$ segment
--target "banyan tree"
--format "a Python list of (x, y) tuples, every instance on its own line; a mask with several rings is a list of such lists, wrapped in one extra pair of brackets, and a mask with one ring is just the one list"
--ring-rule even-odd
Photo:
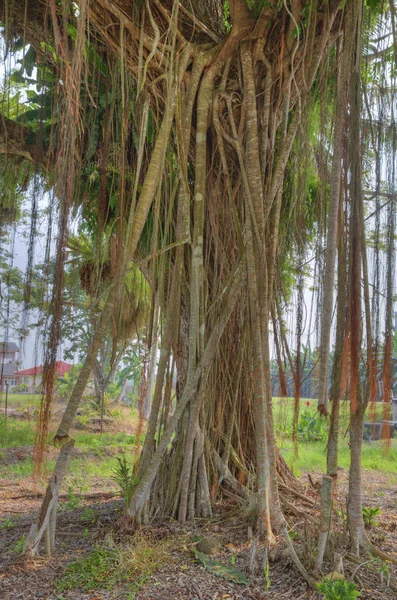
[[(62, 304), (63, 268), (71, 215), (77, 214), (99, 248), (102, 238), (110, 241), (105, 265), (99, 255), (90, 275), (96, 289), (101, 289), (101, 308), (86, 358), (53, 441), (61, 449), (39, 516), (28, 539), (27, 550), (34, 553), (46, 530), (50, 546), (54, 536), (57, 497), (73, 446), (70, 429), (102, 340), (109, 330), (121, 332), (130, 297), (123, 292), (130, 269), (140, 269), (151, 286), (152, 301), (148, 339), (160, 338), (160, 352), (152, 405), (138, 468), (138, 482), (127, 509), (132, 519), (145, 522), (151, 515), (176, 517), (180, 521), (209, 516), (224, 487), (252, 505), (259, 534), (270, 544), (275, 533), (283, 535), (298, 568), (310, 582), (311, 577), (296, 555), (286, 527), (278, 484), (287, 474), (276, 447), (272, 405), (271, 358), (276, 356), (282, 392), (284, 359), (294, 375), (297, 413), (300, 393), (305, 288), (308, 276), (313, 284), (311, 316), (319, 348), (318, 393), (320, 414), (331, 419), (327, 471), (322, 484), (322, 506), (317, 565), (320, 569), (330, 532), (333, 488), (336, 484), (339, 399), (348, 391), (350, 399), (352, 460), (348, 506), (353, 544), (374, 550), (365, 535), (362, 517), (360, 457), (364, 411), (371, 397), (373, 333), (368, 279), (377, 271), (367, 261), (363, 185), (375, 188), (372, 200), (380, 211), (382, 193), (394, 193), (392, 173), (388, 191), (379, 182), (363, 180), (363, 139), (377, 145), (380, 162), (385, 143), (394, 151), (395, 132), (378, 129), (369, 105), (364, 122), (370, 123), (363, 133), (363, 54), (372, 54), (366, 73), (374, 65), (385, 74), (390, 89), (394, 86), (394, 71), (380, 66), (395, 48), (395, 4), (360, 0), (181, 1), (167, 0), (10, 0), (0, 2), (6, 56), (19, 61), (20, 69), (9, 68), (12, 85), (25, 85), (33, 109), (16, 110), (11, 82), (3, 101), (0, 135), (3, 166), (14, 174), (14, 189), (26, 162), (30, 165), (30, 177), (43, 179), (56, 197), (58, 226), (56, 268), (47, 341), (45, 382), (35, 456), (40, 463), (47, 432)], [(333, 373), (328, 373), (336, 285), (338, 289)], [(294, 304), (295, 338), (292, 350), (283, 311)], [(387, 346), (391, 340), (391, 303), (385, 309)], [(376, 96), (377, 80), (365, 80), (366, 98)], [(366, 378), (360, 376), (361, 350), (367, 347)], [(15, 196), (3, 196), (4, 209), (14, 210)], [(392, 229), (387, 257), (392, 270), (394, 233)], [(382, 218), (378, 224), (378, 257), (381, 250)], [(389, 271), (387, 298), (392, 299), (392, 275)], [(384, 329), (377, 327), (376, 345)], [(176, 376), (176, 401), (171, 394)]]

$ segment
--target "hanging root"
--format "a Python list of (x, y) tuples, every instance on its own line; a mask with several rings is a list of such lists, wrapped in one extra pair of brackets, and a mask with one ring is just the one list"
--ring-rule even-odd
[(282, 531), (283, 537), (288, 549), (292, 561), (298, 570), (310, 586), (310, 587), (315, 588), (317, 582), (315, 578), (309, 574), (307, 570), (304, 567), (296, 553), (293, 543), (289, 535), (287, 528), (284, 523)]

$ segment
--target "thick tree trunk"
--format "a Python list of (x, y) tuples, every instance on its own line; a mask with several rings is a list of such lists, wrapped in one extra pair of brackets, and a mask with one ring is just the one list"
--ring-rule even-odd
[(220, 340), (226, 326), (239, 298), (244, 281), (244, 273), (242, 267), (240, 266), (232, 284), (223, 310), (211, 334), (202, 357), (194, 373), (187, 382), (181, 398), (172, 417), (170, 419), (156, 450), (132, 496), (128, 509), (129, 514), (133, 517), (139, 514), (149, 495), (151, 486), (158, 472), (162, 459), (178, 423), (186, 407), (196, 393), (200, 379), (204, 370), (208, 369), (215, 355)]
[[(160, 355), (152, 408), (149, 419), (145, 442), (140, 461), (139, 471), (143, 474), (154, 451), (154, 443), (158, 422), (158, 416), (160, 412), (163, 391), (166, 372), (169, 365), (172, 347), (176, 345), (176, 334), (179, 328), (182, 276), (184, 253), (184, 243), (189, 237), (189, 232), (187, 227), (188, 219), (188, 194), (186, 178), (186, 172), (181, 170), (180, 176), (181, 184), (179, 195), (176, 230), (177, 246), (170, 293), (165, 313), (165, 329), (162, 337)], [(187, 157), (193, 106), (200, 78), (206, 61), (204, 53), (199, 53), (193, 63), (192, 73), (189, 90), (186, 96), (186, 102), (185, 111), (182, 112), (181, 123), (183, 134), (181, 138), (182, 155)]]

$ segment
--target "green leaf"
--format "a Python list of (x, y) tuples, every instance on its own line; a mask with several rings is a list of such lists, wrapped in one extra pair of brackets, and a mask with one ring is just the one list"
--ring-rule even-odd
[(218, 576), (237, 584), (246, 585), (250, 584), (245, 575), (239, 570), (233, 568), (225, 564), (215, 561), (211, 559), (205, 554), (193, 548), (193, 552), (195, 556), (202, 564), (208, 571)]
[(360, 597), (360, 593), (354, 583), (350, 581), (342, 580), (337, 580), (333, 581), (323, 581), (317, 584), (317, 590), (324, 595), (326, 600), (355, 600)]

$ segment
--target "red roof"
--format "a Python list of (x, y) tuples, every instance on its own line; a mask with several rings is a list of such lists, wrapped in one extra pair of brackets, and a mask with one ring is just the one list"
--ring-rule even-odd
[[(32, 368), (15, 372), (14, 376), (34, 376), (43, 373), (43, 366), (37, 366)], [(60, 376), (64, 376), (72, 367), (72, 365), (67, 363), (63, 361), (57, 361), (55, 370), (56, 374)]]

